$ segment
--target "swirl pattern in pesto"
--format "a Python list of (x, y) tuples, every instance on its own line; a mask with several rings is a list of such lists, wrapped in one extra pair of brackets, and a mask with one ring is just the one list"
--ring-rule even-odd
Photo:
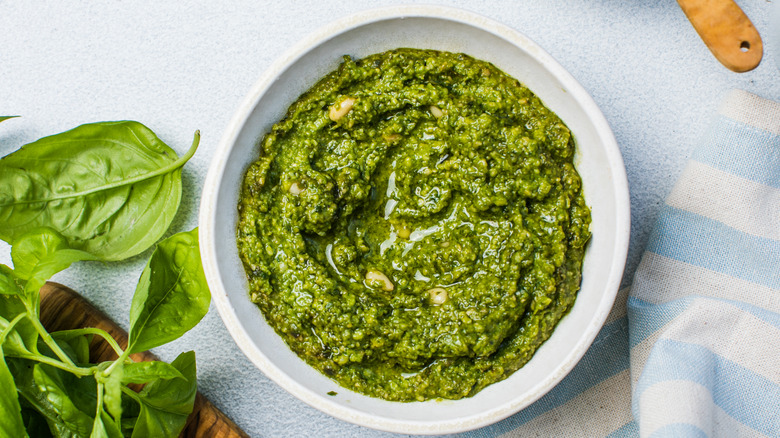
[(389, 400), (406, 401), (469, 397), (488, 385), (505, 378), (528, 361), (573, 304), (579, 287), (584, 250), (589, 237), (590, 212), (581, 194), (581, 180), (573, 164), (575, 145), (567, 126), (528, 89), (492, 65), (462, 54), (401, 48), (355, 61), (346, 56), (339, 68), (321, 80), (290, 107), (286, 116), (261, 140), (259, 158), (246, 172), (239, 208), (238, 246), (250, 284), (251, 296), (273, 328), (301, 358), (348, 389)]

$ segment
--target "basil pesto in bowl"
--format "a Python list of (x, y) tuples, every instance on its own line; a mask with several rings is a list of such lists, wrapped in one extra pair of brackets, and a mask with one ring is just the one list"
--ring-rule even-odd
[(567, 126), (527, 88), (492, 65), (463, 54), (417, 49), (398, 49), (355, 60), (348, 58), (296, 101), (260, 143), (259, 158), (247, 170), (239, 203), (238, 249), (248, 277), (251, 300), (258, 305), (270, 324), (300, 358), (349, 389), (391, 401), (464, 398), (507, 376), (525, 364), (573, 304), (580, 282), (583, 253), (589, 236), (590, 213), (581, 192), (581, 180), (572, 162), (575, 146)]
[(302, 400), (330, 415), (368, 427), (403, 433), (451, 433), (477, 428), (510, 416), (544, 395), (576, 365), (607, 318), (620, 282), (628, 244), (629, 210), (627, 183), (620, 153), (605, 119), (582, 87), (537, 45), (515, 31), (471, 13), (441, 7), (409, 6), (367, 11), (332, 24), (294, 48), (263, 75), (229, 124), (207, 177), (200, 213), (202, 259), (216, 305), (231, 334), (247, 357), (271, 379)]

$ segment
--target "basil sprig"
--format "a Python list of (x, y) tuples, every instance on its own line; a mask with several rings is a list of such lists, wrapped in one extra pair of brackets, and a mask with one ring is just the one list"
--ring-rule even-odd
[[(70, 131), (35, 141), (0, 160), (0, 238), (11, 244), (13, 267), (0, 266), (0, 437), (40, 436), (141, 437), (173, 437), (179, 434), (193, 408), (197, 388), (194, 352), (182, 353), (174, 362), (134, 362), (129, 355), (173, 341), (195, 326), (208, 311), (210, 295), (201, 266), (197, 229), (176, 234), (159, 242), (142, 274), (132, 300), (128, 348), (122, 349), (108, 333), (96, 327), (48, 333), (39, 320), (40, 304), (39, 290), (47, 279), (78, 261), (90, 260), (107, 261), (126, 259), (151, 247), (167, 230), (177, 210), (181, 195), (181, 167), (195, 152), (200, 137), (197, 132), (191, 149), (180, 158), (141, 123), (125, 121), (82, 125)], [(119, 359), (96, 364), (89, 363), (89, 342), (93, 336), (101, 336), (115, 351)], [(129, 388), (130, 384), (145, 384), (140, 393)]]
[(0, 232), (0, 239), (11, 243), (27, 232), (38, 227), (54, 228), (64, 236), (72, 248), (85, 251), (103, 260), (121, 260), (137, 255), (158, 241), (168, 228), (179, 206), (181, 195), (181, 168), (196, 151), (200, 138), (197, 131), (191, 148), (180, 158), (147, 127), (135, 121), (87, 123), (69, 131), (37, 140), (0, 160), (0, 218), (3, 222)]

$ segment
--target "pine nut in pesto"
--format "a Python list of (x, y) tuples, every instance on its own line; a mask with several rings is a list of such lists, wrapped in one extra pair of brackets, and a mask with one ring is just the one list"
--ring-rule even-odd
[(580, 178), (573, 164), (575, 144), (567, 126), (522, 84), (490, 64), (463, 54), (400, 48), (357, 60), (346, 57), (341, 65), (299, 98), (260, 143), (260, 154), (245, 174), (239, 206), (238, 245), (250, 286), (251, 300), (259, 306), (269, 324), (302, 359), (347, 389), (393, 401), (465, 398), (506, 377), (527, 363), (573, 305), (579, 288), (584, 251), (589, 238), (590, 212), (582, 195)]

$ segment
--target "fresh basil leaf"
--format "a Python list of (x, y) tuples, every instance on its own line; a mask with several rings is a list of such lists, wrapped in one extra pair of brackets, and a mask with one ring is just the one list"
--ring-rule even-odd
[(110, 416), (106, 412), (101, 409), (100, 415), (95, 418), (92, 431), (90, 438), (124, 438), (121, 430)]
[(20, 116), (0, 116), (0, 122), (2, 122), (9, 119), (18, 117)]
[(125, 437), (131, 437), (134, 428), (138, 418), (137, 417), (131, 417), (129, 418), (123, 417), (121, 423), (121, 428)]
[(23, 420), (21, 414), (21, 408), (18, 399), (17, 391), (13, 377), (5, 361), (4, 352), (2, 345), (0, 345), (0, 436), (13, 437), (23, 437), (27, 435), (25, 429)]
[[(97, 388), (98, 393), (97, 396), (97, 412), (94, 419), (90, 438), (124, 438), (121, 430), (117, 423), (121, 424), (121, 420), (118, 415), (116, 421), (104, 411), (104, 403), (110, 404), (114, 402), (106, 400), (106, 394), (105, 387), (100, 383)], [(104, 362), (104, 364), (109, 364), (112, 362)], [(121, 399), (121, 390), (119, 396)], [(121, 370), (119, 372), (121, 375)]]
[(52, 438), (52, 433), (45, 418), (22, 397), (19, 400), (21, 407), (21, 412), (27, 434), (31, 438)]
[(142, 274), (131, 303), (128, 350), (132, 353), (142, 351), (162, 345), (176, 339), (195, 326), (209, 310), (210, 294), (202, 268), (198, 244), (198, 231), (196, 227), (191, 231), (176, 234), (161, 242), (157, 247)]
[(140, 412), (140, 403), (135, 399), (139, 396), (130, 389), (125, 390), (134, 393), (135, 398), (123, 392), (123, 402), (122, 406), (123, 410), (123, 414), (119, 425), (126, 437), (130, 437), (131, 434)]
[(71, 437), (75, 435), (60, 419), (56, 410), (48, 400), (45, 395), (38, 387), (33, 376), (33, 371), (37, 363), (30, 360), (10, 358), (6, 358), (10, 370), (19, 394), (20, 402), (23, 406), (28, 406), (40, 414), (45, 420), (53, 436), (62, 437)]
[(170, 379), (179, 378), (184, 379), (184, 376), (174, 367), (166, 362), (156, 361), (147, 361), (125, 364), (122, 384), (140, 384), (154, 381), (160, 379)]
[(45, 366), (49, 371), (58, 373), (63, 383), (67, 395), (79, 410), (93, 416), (97, 405), (97, 382), (93, 376), (78, 377), (65, 371), (60, 370)]
[(59, 233), (55, 230), (50, 228), (41, 227), (32, 230), (22, 235), (12, 244), (11, 257), (14, 264), (14, 275), (24, 280), (30, 279), (37, 265), (43, 260), (49, 257), (58, 251), (68, 249), (69, 247), (67, 240)]
[(176, 437), (185, 426), (188, 416), (192, 412), (197, 391), (195, 353), (191, 351), (179, 355), (171, 364), (183, 375), (184, 379), (157, 380), (145, 386), (143, 390), (138, 394), (140, 403), (140, 412), (132, 434), (132, 438), (155, 437)]
[[(106, 362), (113, 367), (109, 376), (102, 380), (104, 384), (103, 393), (104, 403), (109, 412), (117, 421), (121, 421), (122, 409), (122, 381), (124, 373), (124, 364), (118, 361), (114, 366), (114, 362)], [(101, 371), (99, 371), (97, 376), (100, 376)]]
[[(38, 352), (37, 346), (39, 337), (38, 333), (30, 321), (25, 319), (17, 323), (14, 328), (14, 332), (20, 336), (26, 350), (36, 353)], [(26, 309), (19, 296), (0, 295), (0, 316), (9, 322), (15, 318), (20, 314), (26, 313)]]
[[(19, 392), (25, 403), (40, 413), (45, 419), (53, 435), (59, 437), (82, 437), (87, 436), (92, 426), (93, 416), (97, 407), (96, 399), (97, 383), (91, 375), (79, 378), (71, 374), (49, 366), (39, 364), (31, 360), (8, 358), (8, 364)], [(60, 388), (52, 393), (48, 392), (45, 387), (41, 387), (35, 376), (46, 375), (48, 381), (55, 382), (52, 387)], [(54, 402), (63, 398), (68, 399), (75, 408), (62, 411)], [(78, 427), (74, 427), (74, 421), (78, 423)]]
[(102, 421), (102, 415), (98, 415), (95, 419), (93, 423), (92, 431), (89, 438), (109, 438), (108, 432), (107, 432), (105, 427)]
[[(79, 353), (74, 349), (72, 344), (68, 340), (55, 338), (54, 341), (62, 351), (71, 361), (75, 363), (79, 363)], [(39, 354), (46, 356), (53, 359), (57, 359), (57, 355), (53, 351), (42, 339), (39, 339), (39, 343), (38, 348)]]
[(0, 295), (17, 295), (23, 291), (16, 282), (15, 279), (14, 271), (6, 265), (0, 264)]
[(150, 130), (139, 122), (122, 121), (87, 124), (66, 132), (43, 138), (27, 145), (0, 160), (0, 219), (4, 223), (0, 230), (0, 239), (10, 243), (32, 229), (43, 226), (52, 228), (63, 234), (73, 249), (83, 250), (104, 260), (122, 260), (146, 250), (164, 234), (177, 211), (181, 196), (181, 167), (195, 152), (199, 139), (197, 131), (192, 147), (181, 159)]
[(139, 394), (142, 404), (172, 413), (188, 416), (192, 411), (197, 390), (197, 382), (196, 355), (194, 351), (189, 351), (180, 354), (171, 364), (184, 378), (178, 379), (158, 380), (145, 386)]
[[(28, 349), (19, 333), (14, 330), (9, 334), (7, 335), (5, 341), (0, 345), (4, 350), (6, 356), (13, 357), (21, 357), (30, 356), (35, 354)], [(7, 325), (7, 321), (0, 317), (0, 331)]]
[[(90, 344), (96, 334), (89, 330), (94, 330), (103, 331), (95, 328), (89, 329), (81, 329), (63, 330), (50, 333), (53, 338), (66, 354), (69, 354), (74, 363), (77, 364), (90, 365)], [(71, 356), (66, 348), (72, 352)]]
[(89, 350), (90, 338), (86, 335), (81, 335), (79, 336), (73, 336), (66, 339), (56, 339), (57, 343), (60, 345), (66, 344), (73, 353), (72, 360), (77, 364), (85, 364), (89, 363)]
[[(34, 354), (26, 345), (21, 335), (16, 330), (16, 326), (6, 335), (4, 341), (0, 342), (0, 347), (2, 347), (6, 356), (21, 357)], [(0, 315), (0, 334), (4, 333), (10, 324), (11, 323)], [(24, 320), (17, 322), (17, 326), (27, 321)]]
[[(46, 404), (45, 410), (49, 412), (52, 416), (46, 415), (45, 411), (36, 406), (41, 413), (48, 417), (51, 426), (52, 417), (59, 422), (59, 426), (77, 436), (88, 436), (91, 432), (93, 420), (92, 416), (79, 409), (69, 395), (61, 375), (57, 370), (37, 364), (33, 366), (33, 385), (37, 386), (32, 395), (39, 404)], [(30, 398), (26, 398), (31, 404), (35, 405)]]
[[(109, 438), (109, 434), (102, 420), (103, 415), (98, 415), (95, 419), (93, 423), (92, 431), (89, 438)], [(103, 413), (101, 409), (101, 414)]]
[(11, 254), (15, 269), (14, 274), (26, 282), (24, 289), (26, 294), (36, 293), (44, 284), (47, 280), (57, 273), (68, 268), (73, 262), (85, 260), (96, 260), (97, 257), (86, 252), (69, 248), (67, 240), (54, 229), (41, 227), (33, 229), (19, 237), (12, 245)]

